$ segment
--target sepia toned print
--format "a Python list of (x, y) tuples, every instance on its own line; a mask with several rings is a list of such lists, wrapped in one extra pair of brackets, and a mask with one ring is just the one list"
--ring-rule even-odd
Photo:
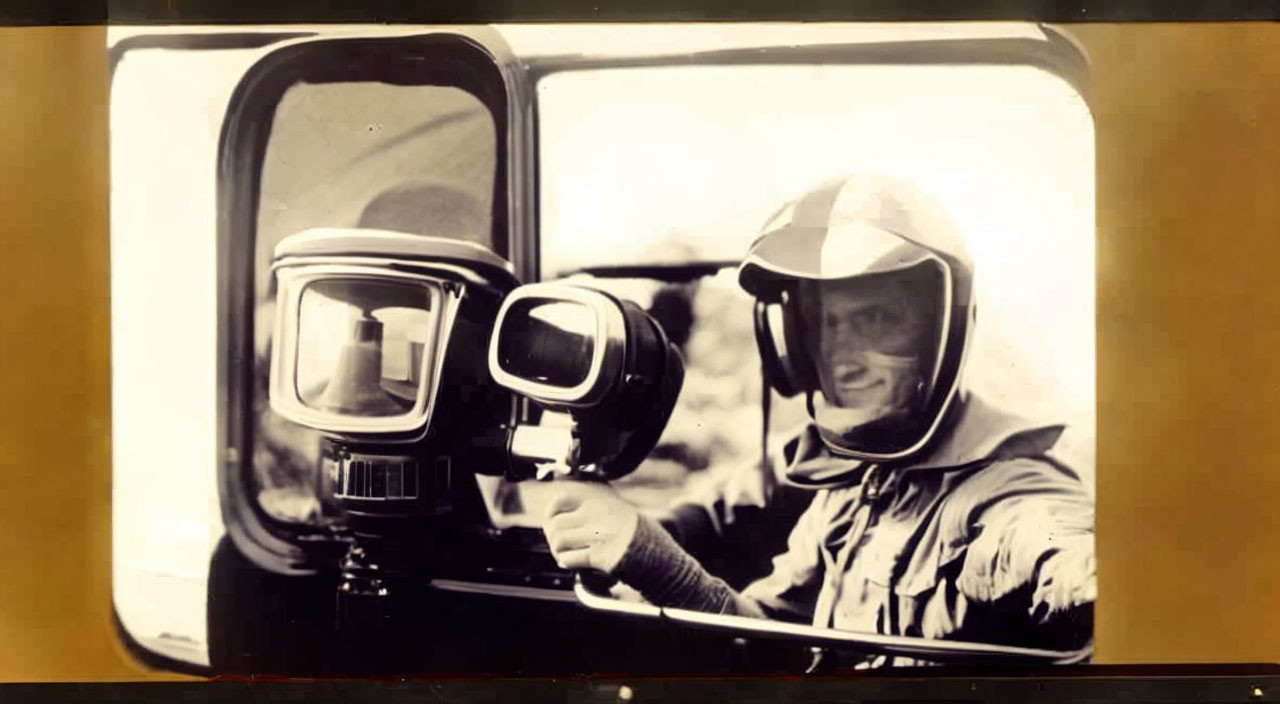
[[(141, 48), (123, 52), (113, 79), (113, 301), (141, 308), (116, 318), (116, 389), (146, 388), (153, 403), (122, 399), (116, 408), (115, 601), (128, 636), (156, 655), (216, 672), (730, 673), (1088, 661), (1094, 601), (1093, 141), (1081, 57), (1063, 35), (1035, 25), (829, 27), (663, 27), (344, 28), (214, 50)], [(209, 324), (199, 340), (162, 337), (163, 321), (196, 315)], [(212, 386), (153, 384), (200, 366), (215, 373)], [(140, 276), (157, 248), (176, 250), (171, 273)], [(166, 300), (148, 295), (178, 275), (191, 282)], [(155, 344), (188, 352), (147, 368)]]

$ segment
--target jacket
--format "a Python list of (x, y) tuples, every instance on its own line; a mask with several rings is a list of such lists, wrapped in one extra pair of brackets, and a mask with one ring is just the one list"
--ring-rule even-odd
[[(816, 626), (883, 634), (947, 638), (1051, 649), (1079, 649), (1092, 639), (1094, 502), (1078, 474), (1051, 453), (1065, 427), (1035, 423), (999, 410), (971, 394), (932, 450), (919, 459), (896, 465), (868, 465), (830, 455), (811, 425), (786, 444), (780, 458), (790, 471), (824, 469), (843, 463), (853, 471), (846, 485), (817, 491), (787, 536), (785, 550), (773, 558), (771, 572), (735, 594), (716, 579), (683, 574), (662, 589), (650, 589), (665, 605), (716, 609), (722, 612), (808, 622)], [(636, 560), (624, 559), (622, 578), (637, 577), (643, 594), (648, 580), (638, 575), (638, 564), (654, 564), (653, 550), (641, 545)], [(734, 518), (723, 502), (704, 504), (721, 527)], [(897, 665), (916, 663), (900, 658)]]

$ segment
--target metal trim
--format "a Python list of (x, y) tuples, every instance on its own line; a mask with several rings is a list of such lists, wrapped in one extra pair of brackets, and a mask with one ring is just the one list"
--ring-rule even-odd
[[(400, 439), (407, 443), (421, 438), (429, 425), (449, 339), (461, 302), (460, 294), (450, 294), (443, 280), (428, 276), (357, 266), (350, 267), (318, 265), (282, 278), (279, 289), (284, 309), (295, 311), (292, 316), (276, 314), (276, 333), (272, 368), (270, 405), (274, 411), (289, 420), (341, 438), (367, 433), (418, 433), (417, 437)], [(309, 286), (318, 282), (335, 279), (348, 279), (379, 282), (398, 280), (419, 284), (431, 294), (431, 304), (439, 306), (438, 314), (433, 316), (429, 355), (424, 349), (421, 372), (424, 383), (411, 410), (400, 416), (362, 418), (317, 411), (301, 402), (296, 380), (298, 348), (298, 331), (288, 326), (290, 321), (300, 325), (300, 299)]]
[(472, 582), (443, 579), (434, 579), (429, 583), (432, 587), (445, 591), (488, 595), (493, 596), (576, 603), (578, 599), (573, 592), (546, 588)]

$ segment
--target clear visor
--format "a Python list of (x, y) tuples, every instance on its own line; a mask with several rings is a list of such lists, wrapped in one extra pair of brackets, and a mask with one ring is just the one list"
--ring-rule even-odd
[(949, 307), (944, 265), (934, 258), (905, 269), (842, 279), (803, 282), (799, 291), (805, 338), (818, 386), (813, 395), (814, 418), (825, 434), (850, 450), (872, 454), (891, 454), (909, 449), (923, 434), (933, 419), (930, 411), (936, 390)]
[(431, 348), (431, 337), (439, 326), (439, 292), (434, 285), (402, 283), (367, 279), (331, 279), (312, 282), (303, 289), (297, 309), (297, 344), (294, 375), (298, 399), (308, 409), (337, 416), (386, 418), (410, 415), (425, 402), (430, 376), (425, 352)]

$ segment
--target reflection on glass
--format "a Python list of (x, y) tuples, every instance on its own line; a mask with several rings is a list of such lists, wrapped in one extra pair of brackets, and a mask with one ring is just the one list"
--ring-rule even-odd
[[(371, 81), (296, 83), (287, 90), (269, 118), (271, 133), (264, 152), (255, 244), (256, 358), (254, 395), (253, 474), (263, 509), (274, 518), (291, 522), (324, 523), (332, 493), (319, 470), (320, 434), (283, 420), (268, 409), (266, 382), (274, 318), (274, 296), (269, 269), (274, 249), (282, 238), (311, 227), (367, 227), (454, 238), (492, 246), (492, 217), (498, 138), (492, 115), (477, 97), (460, 88), (434, 85), (402, 85)], [(392, 379), (405, 370), (395, 367), (407, 356), (393, 353), (391, 338), (383, 334), (383, 363)], [(344, 325), (327, 339), (332, 355), (351, 333)]]
[(519, 301), (510, 308), (500, 331), (498, 357), (504, 371), (526, 380), (558, 387), (573, 387), (584, 382), (590, 372), (595, 343), (595, 315), (591, 309), (580, 303), (532, 298)]
[(296, 379), (300, 399), (311, 408), (337, 414), (366, 417), (391, 417), (409, 413), (423, 392), (423, 352), (435, 314), (431, 288), (369, 280), (330, 280), (313, 283), (303, 292), (300, 303)]

